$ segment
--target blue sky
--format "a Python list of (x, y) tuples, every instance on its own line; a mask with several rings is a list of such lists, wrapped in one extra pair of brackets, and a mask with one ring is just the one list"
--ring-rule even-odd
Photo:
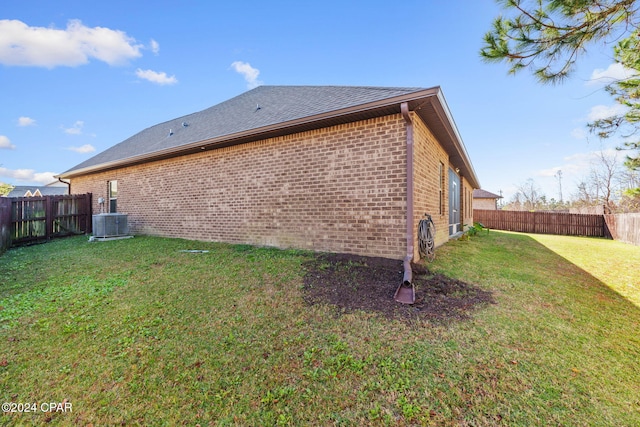
[(479, 55), (483, 36), (500, 10), (494, 0), (350, 1), (325, 0), (321, 2), (273, 1), (216, 2), (212, 1), (56, 1), (4, 0), (0, 14), (0, 182), (22, 185), (49, 183), (55, 173), (60, 173), (151, 125), (210, 107), (258, 85), (338, 85), (416, 87), (441, 87), (483, 188), (510, 197), (525, 180), (532, 178), (549, 198), (560, 196), (556, 170), (562, 170), (563, 197), (567, 200), (579, 181), (588, 175), (593, 152), (612, 149), (617, 141), (602, 142), (586, 133), (586, 123), (615, 107), (612, 99), (602, 89), (612, 69), (611, 46), (594, 45), (568, 82), (555, 86), (541, 86), (526, 72), (510, 77), (504, 64), (484, 64)]

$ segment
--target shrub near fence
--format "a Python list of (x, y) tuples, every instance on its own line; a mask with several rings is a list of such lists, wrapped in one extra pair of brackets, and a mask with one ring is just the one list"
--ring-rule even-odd
[(593, 215), (547, 212), (506, 211), (502, 210), (474, 210), (474, 221), (480, 222), (487, 227), (502, 230), (530, 233), (600, 237), (605, 237), (605, 223), (602, 215)]

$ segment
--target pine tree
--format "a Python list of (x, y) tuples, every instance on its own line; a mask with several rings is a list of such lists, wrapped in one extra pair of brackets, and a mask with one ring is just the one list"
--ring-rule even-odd
[(522, 0), (497, 0), (511, 17), (500, 16), (494, 20), (492, 29), (484, 35), (484, 46), (479, 53), (486, 62), (506, 62), (511, 66), (509, 73), (514, 74), (524, 69), (530, 70), (541, 83), (558, 83), (569, 76), (578, 58), (585, 53), (590, 43), (599, 42), (613, 45), (615, 61), (632, 71), (632, 77), (612, 83), (606, 89), (616, 100), (627, 108), (625, 113), (590, 123), (589, 127), (592, 132), (604, 138), (617, 134), (626, 138), (621, 149), (636, 151), (634, 156), (627, 156), (626, 165), (632, 170), (640, 170), (640, 4), (640, 0), (537, 0), (529, 2)]

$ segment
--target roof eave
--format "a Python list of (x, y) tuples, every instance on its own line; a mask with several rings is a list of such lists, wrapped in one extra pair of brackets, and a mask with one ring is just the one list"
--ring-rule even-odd
[[(439, 86), (407, 94), (336, 110), (253, 129), (152, 152), (78, 169), (70, 170), (54, 177), (67, 179), (87, 174), (158, 160), (199, 152), (210, 149), (234, 145), (261, 139), (315, 129), (341, 123), (346, 123), (363, 115), (377, 116), (390, 113), (389, 108), (393, 109), (392, 113), (400, 113), (400, 103), (408, 102), (417, 106), (423, 104), (423, 100), (431, 102), (437, 114), (437, 119), (446, 131), (444, 135), (440, 136), (453, 164), (460, 169), (473, 188), (480, 188), (475, 172), (443, 95)], [(420, 101), (416, 103), (411, 101)]]
[(444, 135), (440, 135), (440, 141), (449, 155), (451, 164), (460, 170), (463, 176), (474, 189), (480, 188), (480, 183), (461, 136), (458, 130), (442, 91), (438, 91), (437, 96), (431, 101), (439, 121), (444, 127)]
[(465, 163), (465, 167), (467, 170), (467, 177), (472, 183), (474, 188), (480, 188), (479, 181), (467, 150), (462, 138), (460, 135), (452, 115), (449, 109), (443, 94), (439, 91), (438, 98), (446, 112), (448, 120), (447, 121), (451, 127), (456, 139), (456, 144), (462, 158)]

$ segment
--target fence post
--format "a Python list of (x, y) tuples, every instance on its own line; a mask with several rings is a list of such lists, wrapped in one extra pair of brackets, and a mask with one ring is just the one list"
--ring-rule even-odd
[(52, 209), (52, 196), (45, 196), (45, 238), (48, 242), (51, 238), (53, 227), (53, 221), (54, 221)]
[(11, 208), (12, 206), (11, 199), (4, 197), (0, 197), (0, 254), (4, 253), (11, 245)]
[(85, 232), (87, 235), (92, 234), (92, 193), (86, 193), (84, 198), (85, 204), (84, 210), (86, 223), (85, 228)]

